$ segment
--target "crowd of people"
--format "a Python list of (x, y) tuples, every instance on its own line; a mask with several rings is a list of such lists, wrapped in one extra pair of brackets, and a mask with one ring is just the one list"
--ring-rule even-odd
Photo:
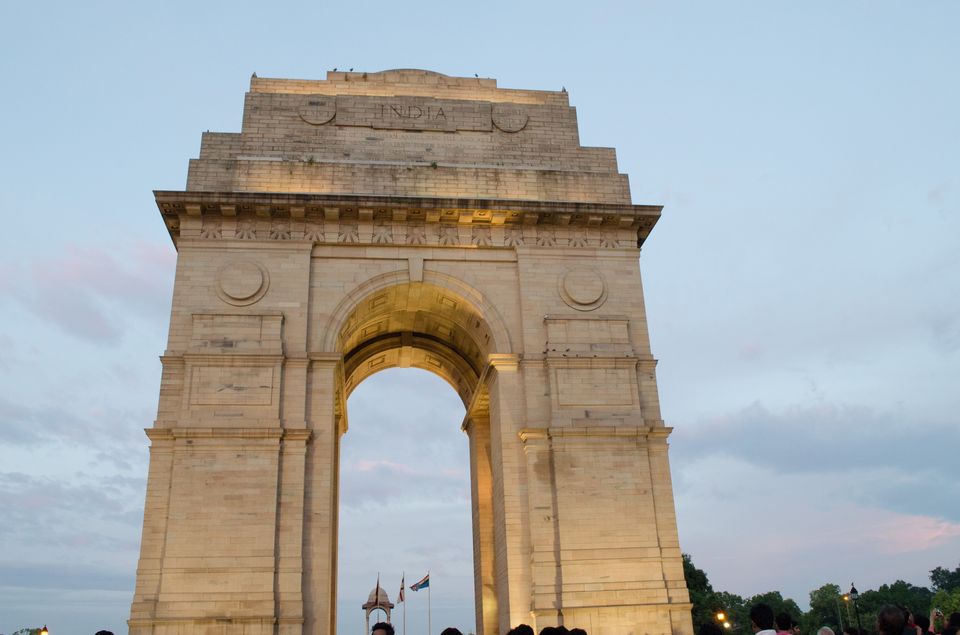
[[(579, 628), (568, 629), (563, 626), (550, 626), (542, 628), (539, 635), (587, 635), (586, 630)], [(385, 622), (381, 622), (374, 625), (372, 629), (371, 635), (395, 635), (395, 631), (391, 624)], [(526, 624), (521, 624), (509, 631), (506, 635), (536, 635), (532, 627)], [(442, 630), (440, 635), (464, 635), (459, 629), (453, 627), (449, 627)]]
[[(877, 615), (875, 625), (875, 635), (957, 635), (960, 628), (960, 612), (952, 613), (947, 619), (937, 608), (932, 611), (930, 617), (915, 615), (906, 607), (886, 606)], [(750, 611), (751, 631), (756, 635), (802, 635), (798, 623), (787, 613), (775, 614), (769, 605), (761, 603), (753, 606)], [(582, 628), (568, 628), (564, 626), (547, 626), (540, 630), (539, 635), (588, 635)], [(702, 625), (696, 635), (724, 635), (724, 631), (719, 624), (710, 622)], [(385, 622), (379, 622), (373, 626), (371, 635), (395, 635), (393, 626)], [(535, 635), (534, 629), (525, 623), (508, 631), (507, 635)], [(856, 627), (848, 627), (843, 630), (843, 635), (871, 635), (869, 631)], [(439, 635), (463, 635), (459, 629), (447, 627)], [(815, 635), (836, 635), (832, 628), (824, 626), (817, 631)]]
[[(874, 634), (879, 635), (957, 635), (960, 628), (960, 612), (953, 613), (947, 618), (937, 609), (933, 610), (929, 618), (923, 615), (916, 615), (905, 607), (887, 606), (880, 610), (876, 617)], [(751, 631), (757, 635), (801, 635), (799, 624), (787, 613), (781, 613), (775, 616), (770, 606), (760, 603), (750, 608)], [(706, 623), (701, 626), (697, 635), (724, 635), (723, 629), (717, 623)], [(843, 635), (871, 635), (871, 631), (853, 626), (849, 626), (843, 629)], [(832, 628), (825, 626), (817, 630), (816, 635), (836, 635)]]

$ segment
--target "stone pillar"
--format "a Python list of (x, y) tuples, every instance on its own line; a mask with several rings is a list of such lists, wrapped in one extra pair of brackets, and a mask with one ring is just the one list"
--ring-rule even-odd
[(527, 429), (520, 433), (526, 458), (531, 545), (532, 591), (532, 611), (537, 629), (562, 624), (563, 580), (559, 535), (559, 525), (552, 443), (547, 429)]
[(163, 563), (163, 551), (166, 538), (170, 483), (173, 460), (174, 439), (169, 430), (152, 428), (145, 431), (151, 440), (150, 458), (140, 555), (137, 571), (137, 580), (129, 624), (130, 634), (137, 635), (151, 633), (150, 620), (156, 616), (156, 607), (159, 596), (161, 575)]
[(303, 577), (303, 547), (305, 471), (305, 461), (308, 444), (311, 434), (311, 430), (285, 430), (281, 444), (278, 522), (277, 527), (277, 549), (275, 573), (275, 585), (277, 602), (276, 611), (279, 635), (296, 635), (303, 632), (304, 606), (302, 593)]
[(529, 621), (531, 608), (530, 535), (527, 529), (528, 519), (525, 460), (519, 434), (525, 426), (523, 377), (516, 355), (492, 356), (489, 382), (491, 433), (491, 458), (493, 465), (500, 468), (493, 470), (493, 493), (495, 561), (499, 615), (499, 633), (505, 633), (514, 625)]
[(489, 415), (481, 414), (467, 419), (463, 427), (469, 438), (473, 531), (475, 592), (477, 624), (477, 635), (495, 635), (498, 631), (498, 608), (495, 575), (495, 558), (492, 490), (492, 476)]
[(304, 479), (303, 582), (304, 616), (303, 634), (308, 635), (328, 635), (336, 632), (335, 616), (336, 602), (339, 454), (340, 430), (337, 404), (339, 355), (312, 355), (308, 376), (308, 399), (306, 417), (307, 425), (312, 434), (311, 443), (307, 446)]

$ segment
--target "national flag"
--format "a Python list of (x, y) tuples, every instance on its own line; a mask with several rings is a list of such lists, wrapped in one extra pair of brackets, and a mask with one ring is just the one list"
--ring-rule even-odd
[(429, 587), (430, 583), (430, 578), (429, 573), (419, 581), (411, 585), (410, 589), (414, 591), (418, 591), (421, 589)]
[(403, 602), (405, 598), (404, 594), (405, 586), (405, 576), (403, 576), (401, 580), (401, 584), (397, 602), (398, 604)]

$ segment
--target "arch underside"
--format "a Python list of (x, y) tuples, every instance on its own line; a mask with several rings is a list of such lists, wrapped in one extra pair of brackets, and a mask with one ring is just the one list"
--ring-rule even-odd
[(482, 369), (475, 368), (471, 361), (445, 342), (425, 333), (402, 331), (377, 336), (353, 349), (344, 357), (345, 397), (349, 396), (357, 386), (374, 373), (391, 368), (417, 368), (434, 373), (449, 383), (459, 395), (465, 406), (469, 407), (477, 390)]
[[(497, 632), (498, 602), (496, 586), (492, 468), (490, 440), (489, 391), (486, 380), (490, 356), (498, 352), (489, 324), (474, 304), (450, 289), (428, 283), (402, 282), (370, 291), (356, 302), (343, 319), (336, 339), (339, 350), (343, 351), (341, 403), (345, 403), (353, 390), (369, 376), (390, 368), (416, 368), (432, 372), (449, 383), (459, 395), (466, 409), (462, 428), (469, 438), (476, 614), (479, 632), (492, 633)], [(341, 417), (340, 434), (346, 432), (346, 418)]]
[(459, 293), (430, 283), (420, 282), (406, 282), (374, 290), (358, 301), (342, 321), (336, 341), (338, 350), (343, 351), (345, 399), (366, 378), (379, 371), (394, 367), (414, 367), (433, 372), (450, 384), (468, 408), (476, 396), (479, 382), (490, 353), (494, 352), (495, 341), (487, 321), (476, 307)]

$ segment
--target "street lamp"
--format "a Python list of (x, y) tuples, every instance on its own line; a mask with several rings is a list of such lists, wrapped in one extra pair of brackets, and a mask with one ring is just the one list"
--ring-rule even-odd
[(49, 635), (49, 632), (46, 625), (44, 625), (40, 630), (38, 635)]
[(730, 629), (732, 624), (728, 621), (727, 616), (724, 611), (718, 611), (715, 615), (717, 622), (725, 629)]
[(848, 595), (853, 602), (857, 619), (858, 630), (862, 633), (863, 630), (860, 616), (858, 604), (859, 594), (854, 584), (851, 582), (851, 588)]

